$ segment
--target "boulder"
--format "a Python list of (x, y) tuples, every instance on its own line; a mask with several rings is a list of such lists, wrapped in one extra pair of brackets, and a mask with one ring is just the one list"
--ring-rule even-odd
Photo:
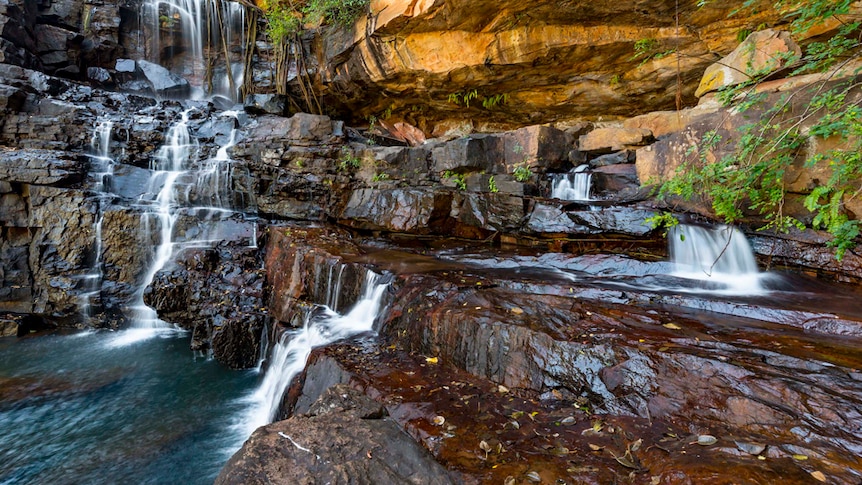
[(288, 99), (286, 96), (277, 94), (249, 94), (244, 101), (244, 107), (247, 112), (259, 114), (285, 115), (288, 105)]
[(599, 128), (579, 137), (579, 151), (598, 154), (614, 152), (630, 148), (649, 144), (653, 139), (653, 135), (651, 131), (641, 128), (609, 127), (605, 128)]
[(259, 428), (227, 463), (215, 481), (216, 485), (226, 485), (338, 483), (362, 485), (394, 484), (447, 485), (456, 483), (445, 468), (389, 418), (381, 405), (363, 394), (345, 385), (336, 385), (326, 390), (314, 403), (308, 413)]
[(449, 192), (437, 192), (421, 189), (378, 189), (366, 188), (355, 190), (351, 195), (344, 210), (338, 216), (339, 222), (350, 227), (372, 230), (378, 230), (424, 234), (430, 233), (443, 222), (450, 212), (451, 196)]
[(154, 93), (158, 96), (169, 98), (182, 98), (188, 95), (191, 89), (189, 82), (185, 79), (171, 72), (167, 69), (157, 64), (147, 61), (141, 60), (137, 62), (138, 67)]
[(722, 88), (739, 84), (749, 80), (755, 75), (774, 72), (794, 62), (800, 58), (802, 53), (801, 49), (791, 37), (789, 32), (767, 29), (750, 34), (733, 52), (707, 68), (695, 93), (699, 97)]
[(192, 331), (191, 349), (201, 351), (211, 350), (214, 358), (225, 366), (234, 369), (245, 369), (254, 367), (258, 364), (261, 337), (265, 322), (264, 307), (262, 258), (257, 248), (250, 248), (247, 244), (224, 240), (214, 248), (192, 248), (184, 251), (175, 258), (175, 264), (157, 274), (145, 295), (145, 301), (158, 312), (160, 318)]

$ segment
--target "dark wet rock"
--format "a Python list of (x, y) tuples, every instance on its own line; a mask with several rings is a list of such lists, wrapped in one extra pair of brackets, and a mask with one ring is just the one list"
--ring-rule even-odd
[(343, 122), (333, 121), (327, 116), (322, 116), (303, 113), (298, 113), (289, 118), (274, 116), (262, 116), (258, 118), (258, 123), (252, 130), (247, 139), (248, 142), (289, 142), (306, 146), (314, 144), (339, 142), (343, 134)]
[(38, 185), (69, 185), (82, 179), (84, 175), (85, 165), (81, 158), (67, 152), (43, 150), (1, 150), (0, 155), (0, 179), (12, 183), (22, 183)]
[(426, 190), (406, 189), (369, 189), (356, 189), (352, 194), (339, 218), (343, 224), (356, 228), (397, 232), (427, 233), (444, 223), (450, 212), (451, 196), (448, 192), (438, 192)]
[(36, 45), (32, 29), (36, 23), (37, 9), (35, 3), (22, 0), (5, 1), (0, 7), (0, 62), (18, 65), (25, 67), (37, 67), (40, 63), (35, 53)]
[(589, 161), (589, 165), (593, 168), (602, 167), (612, 165), (632, 163), (635, 161), (635, 152), (630, 150), (624, 150), (617, 152), (599, 156)]
[(0, 273), (2, 303), (0, 308), (12, 311), (34, 313), (55, 323), (77, 324), (82, 318), (78, 311), (78, 303), (86, 289), (83, 278), (88, 273), (94, 236), (90, 229), (95, 221), (95, 206), (82, 191), (69, 189), (15, 183), (10, 185), (11, 191), (0, 195), (0, 222), (4, 226), (0, 234), (0, 253), (3, 257), (3, 269)]
[(0, 85), (0, 109), (4, 114), (9, 113), (17, 113), (22, 109), (27, 96), (25, 92), (22, 89), (10, 86)]
[(562, 233), (560, 234), (586, 232), (590, 229), (587, 226), (576, 224), (564, 209), (559, 205), (537, 203), (530, 213), (525, 229), (530, 232), (547, 234), (550, 233)]
[(256, 114), (262, 114), (283, 115), (287, 112), (288, 100), (285, 95), (271, 94), (253, 94), (246, 97), (244, 104), (244, 108), (248, 112)]
[(645, 220), (655, 215), (654, 211), (625, 207), (605, 207), (600, 210), (584, 210), (567, 212), (569, 216), (576, 224), (590, 227), (595, 233), (606, 232), (636, 236), (646, 235), (653, 231), (652, 226)]
[(77, 57), (80, 43), (82, 39), (77, 32), (56, 25), (42, 24), (35, 27), (36, 50), (43, 66), (48, 72), (55, 72), (62, 69), (77, 65)]
[(89, 67), (87, 70), (87, 78), (95, 84), (106, 87), (110, 87), (112, 83), (112, 78), (110, 72), (106, 69), (98, 67)]
[(155, 94), (162, 97), (173, 98), (180, 98), (186, 96), (190, 91), (190, 85), (187, 80), (177, 75), (172, 73), (167, 69), (157, 64), (142, 60), (136, 62), (139, 69), (150, 85)]
[[(428, 452), (406, 435), (392, 419), (379, 415), (380, 404), (348, 386), (335, 386), (326, 391), (314, 404), (308, 415), (299, 416), (258, 429), (224, 467), (215, 483), (220, 485), (243, 484), (353, 483), (364, 485), (391, 483), (442, 485), (456, 483), (448, 471), (437, 463)], [(369, 413), (369, 409), (378, 409), (373, 413)]]
[(145, 294), (145, 301), (158, 312), (160, 318), (192, 331), (192, 350), (212, 350), (213, 358), (232, 369), (245, 369), (257, 366), (262, 331), (265, 323), (262, 263), (259, 250), (236, 242), (222, 242), (212, 249), (190, 248), (176, 256), (174, 265), (158, 274)]
[[(3, 262), (0, 272), (0, 307), (4, 310), (23, 313), (31, 311), (33, 304), (33, 287), (31, 283), (32, 274), (29, 264), (29, 245), (32, 239), (27, 227), (14, 220), (9, 220), (7, 213), (2, 213), (0, 219), (4, 226), (10, 225), (19, 227), (1, 227), (0, 232), (0, 258)], [(8, 198), (4, 194), (3, 201)]]
[(631, 193), (640, 190), (640, 183), (637, 177), (636, 169), (634, 164), (616, 164), (598, 167), (592, 171), (593, 189), (600, 194), (604, 193), (612, 199), (616, 195), (622, 193)]
[(511, 232), (519, 229), (525, 216), (524, 198), (498, 193), (478, 194), (468, 193), (456, 199), (457, 210), (453, 211), (452, 217), (462, 224), (468, 226), (480, 228), (488, 231)]
[(466, 172), (472, 171), (479, 172), (510, 174), (519, 166), (536, 171), (551, 169), (558, 169), (567, 161), (567, 155), (573, 144), (573, 137), (560, 130), (544, 126), (532, 126), (508, 132), (490, 135), (475, 135), (450, 141), (433, 149), (433, 171), (440, 173), (445, 171)]
[(364, 280), (365, 270), (355, 265), (343, 265), (344, 258), (357, 256), (360, 250), (344, 232), (330, 228), (314, 228), (289, 227), (270, 229), (265, 265), (270, 298), (268, 303), (269, 315), (285, 325), (301, 326), (302, 305), (331, 304), (336, 296), (332, 294), (333, 288), (340, 283), (341, 292), (337, 296), (339, 302), (336, 309), (349, 308), (357, 299)]
[(761, 256), (774, 265), (784, 265), (802, 270), (816, 275), (849, 282), (859, 282), (862, 278), (862, 257), (855, 249), (848, 250), (840, 261), (835, 258), (834, 249), (826, 244), (832, 239), (828, 234), (822, 231), (809, 230), (802, 232), (793, 230), (787, 234), (776, 234), (766, 231), (752, 231), (746, 234), (755, 253)]

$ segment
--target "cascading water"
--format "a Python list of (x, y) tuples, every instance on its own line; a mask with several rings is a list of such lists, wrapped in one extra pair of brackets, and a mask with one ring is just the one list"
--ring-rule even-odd
[[(238, 100), (244, 73), (244, 64), (242, 57), (234, 58), (234, 51), (243, 52), (246, 43), (245, 34), (247, 21), (246, 8), (241, 3), (224, 0), (150, 0), (142, 5), (142, 17), (147, 18), (152, 34), (149, 57), (154, 62), (170, 66), (197, 88), (196, 98), (206, 94), (223, 96), (233, 101)], [(207, 62), (207, 58), (217, 58), (224, 62), (217, 63), (225, 70), (213, 70), (212, 63)], [(175, 32), (181, 33), (182, 45), (174, 45)]]
[(149, 184), (150, 189), (144, 197), (156, 193), (155, 199), (148, 202), (154, 210), (143, 214), (144, 234), (151, 234), (153, 219), (158, 223), (159, 239), (152, 262), (143, 279), (143, 283), (136, 293), (132, 308), (134, 326), (141, 328), (169, 328), (169, 325), (158, 318), (155, 311), (144, 303), (144, 292), (153, 281), (156, 273), (164, 267), (170, 259), (172, 252), (172, 237), (174, 224), (177, 218), (175, 207), (175, 184), (182, 172), (184, 164), (188, 162), (196, 147), (193, 143), (188, 129), (189, 109), (182, 113), (181, 120), (169, 129), (165, 144), (151, 162), (150, 168), (154, 171)]
[(668, 233), (669, 251), (674, 268), (673, 276), (718, 283), (734, 293), (743, 294), (755, 294), (764, 292), (761, 282), (763, 274), (759, 272), (752, 249), (743, 233), (734, 227), (722, 225), (713, 228), (681, 224), (670, 229)]
[(251, 398), (252, 402), (250, 413), (244, 425), (249, 433), (258, 427), (269, 423), (276, 418), (284, 393), (291, 381), (305, 366), (308, 357), (312, 349), (329, 344), (338, 340), (373, 330), (374, 323), (380, 312), (383, 294), (389, 283), (381, 283), (381, 276), (368, 270), (364, 283), (362, 296), (347, 313), (340, 315), (327, 306), (320, 306), (309, 312), (302, 328), (298, 330), (285, 332), (273, 346), (270, 360), (261, 385)]
[(576, 201), (586, 201), (590, 200), (590, 194), (592, 174), (588, 171), (589, 165), (585, 164), (579, 166), (570, 172), (563, 174), (555, 174), (551, 176), (551, 197), (556, 199)]
[(114, 166), (114, 161), (111, 155), (110, 146), (114, 123), (110, 120), (102, 119), (96, 123), (91, 138), (89, 154), (91, 165), (90, 175), (95, 179), (93, 183), (93, 190), (96, 194), (97, 209), (94, 227), (94, 238), (93, 261), (91, 265), (91, 272), (83, 276), (84, 284), (84, 290), (79, 304), (83, 315), (88, 318), (94, 316), (94, 310), (98, 305), (101, 285), (103, 277), (102, 264), (102, 252), (103, 248), (102, 235), (103, 215), (104, 207), (110, 198), (109, 186)]

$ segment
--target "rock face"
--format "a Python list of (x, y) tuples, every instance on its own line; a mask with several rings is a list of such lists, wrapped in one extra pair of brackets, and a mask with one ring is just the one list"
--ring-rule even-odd
[[(351, 30), (323, 29), (316, 34), (319, 38), (306, 44), (310, 59), (316, 59), (316, 80), (327, 104), (356, 119), (387, 112), (396, 114), (392, 122), (402, 118), (430, 134), (460, 119), (483, 131), (496, 131), (504, 125), (525, 125), (570, 118), (615, 115), (625, 116), (674, 106), (680, 78), (683, 100), (691, 101), (696, 83), (717, 52), (726, 53), (736, 47), (736, 32), (779, 21), (780, 15), (769, 8), (770, 2), (758, 2), (753, 10), (729, 17), (734, 7), (713, 2), (699, 8), (696, 1), (680, 1), (677, 12), (668, 2), (625, 2), (590, 4), (547, 2), (465, 2), (378, 0), (371, 2), (372, 16), (360, 18)], [(474, 97), (471, 103), (463, 99), (468, 93)], [(680, 28), (673, 21), (678, 12)]]
[(258, 429), (231, 459), (214, 482), (219, 485), (333, 483), (352, 483), (366, 485), (389, 483), (425, 485), (445, 485), (458, 483), (429, 453), (404, 433), (386, 414), (385, 407), (359, 392), (344, 385), (337, 385), (326, 390), (305, 414)]
[(207, 351), (212, 350), (213, 358), (231, 368), (242, 369), (254, 367), (259, 360), (260, 338), (266, 320), (263, 293), (263, 272), (258, 249), (244, 246), (235, 242), (225, 241), (211, 249), (189, 249), (176, 256), (176, 265), (158, 274), (145, 297), (146, 303), (157, 310), (161, 318), (192, 331), (191, 350)]
[[(380, 323), (379, 338), (343, 343), (313, 352), (306, 369), (289, 391), (285, 410), (289, 419), (260, 429), (222, 471), (219, 484), (297, 472), (290, 464), (322, 474), (334, 473), (323, 455), (334, 442), (349, 450), (372, 450), (365, 460), (373, 466), (379, 437), (345, 423), (342, 414), (320, 414), (321, 409), (343, 409), (345, 399), (362, 415), (384, 416), (428, 450), (457, 483), (497, 483), (512, 479), (524, 481), (580, 480), (590, 483), (610, 483), (640, 469), (644, 474), (637, 483), (699, 483), (732, 476), (732, 481), (806, 483), (817, 470), (836, 483), (856, 483), (862, 471), (858, 453), (856, 358), (840, 351), (824, 365), (819, 350), (835, 345), (850, 349), (862, 333), (862, 313), (848, 319), (829, 314), (830, 298), (820, 301), (824, 313), (775, 307), (778, 295), (744, 304), (652, 292), (642, 285), (665, 267), (618, 256), (586, 255), (506, 256), (498, 252), (460, 256), (425, 250), (378, 249), (342, 258), (397, 273), (390, 290), (393, 295)], [(283, 231), (278, 243), (271, 241), (269, 249), (282, 294), (310, 294), (318, 285), (318, 276), (309, 269), (320, 256), (315, 247), (324, 235), (333, 246), (332, 234)], [(595, 286), (602, 278), (632, 283), (623, 291)], [(315, 430), (295, 436), (302, 427), (330, 429), (331, 440), (317, 441)], [(793, 344), (799, 337), (810, 343), (807, 351)], [(767, 338), (760, 333), (761, 325), (773, 326)], [(367, 478), (363, 468), (357, 471), (360, 484)], [(358, 405), (360, 393), (373, 399)], [(351, 454), (342, 459), (353, 466)]]
[(699, 97), (705, 94), (722, 88), (739, 84), (748, 80), (756, 73), (760, 75), (777, 71), (800, 58), (802, 53), (801, 49), (791, 37), (790, 32), (767, 29), (751, 34), (733, 51), (718, 62), (707, 68), (695, 94)]
[(87, 79), (88, 68), (111, 68), (114, 59), (121, 56), (123, 49), (120, 44), (121, 28), (121, 12), (126, 6), (119, 6), (120, 2), (105, 2), (101, 0), (73, 0), (38, 2), (22, 0), (10, 0), (0, 7), (0, 62), (38, 69), (47, 73), (74, 79)]

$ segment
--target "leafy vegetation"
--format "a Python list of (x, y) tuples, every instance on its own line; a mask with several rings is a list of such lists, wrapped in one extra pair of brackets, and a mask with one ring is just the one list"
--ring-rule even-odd
[(257, 2), (265, 14), (266, 24), (266, 32), (274, 47), (275, 83), (278, 94), (286, 94), (290, 67), (292, 56), (299, 74), (296, 78), (302, 98), (295, 107), (300, 110), (321, 114), (323, 110), (310, 81), (302, 49), (294, 46), (298, 45), (298, 34), (302, 32), (305, 25), (332, 25), (343, 28), (351, 25), (364, 13), (368, 11), (370, 0), (266, 0)]
[(361, 161), (359, 157), (354, 154), (346, 145), (341, 148), (341, 155), (338, 162), (337, 167), (337, 171), (347, 171), (354, 170), (358, 169), (361, 165)]
[(447, 102), (468, 108), (474, 100), (481, 100), (482, 107), (487, 110), (493, 110), (507, 103), (508, 99), (508, 94), (504, 93), (489, 95), (480, 94), (477, 89), (469, 89), (469, 90), (449, 94), (447, 98)]
[(519, 182), (525, 182), (529, 181), (532, 176), (532, 173), (528, 166), (524, 163), (522, 163), (515, 167), (513, 171), (513, 175), (515, 179)]
[(674, 53), (676, 49), (663, 49), (661, 44), (656, 38), (646, 38), (635, 41), (634, 45), (635, 54), (629, 59), (634, 60), (641, 59), (640, 65), (642, 65), (649, 61), (663, 58)]
[[(704, 197), (710, 202), (715, 213), (730, 224), (750, 214), (759, 214), (767, 222), (760, 228), (784, 231), (794, 228), (805, 229), (806, 223), (786, 214), (788, 170), (800, 165), (827, 175), (816, 183), (804, 200), (804, 206), (811, 212), (810, 227), (827, 230), (834, 237), (830, 243), (836, 250), (836, 258), (841, 259), (847, 250), (854, 246), (860, 231), (860, 221), (849, 219), (845, 204), (857, 199), (862, 191), (859, 181), (862, 176), (862, 99), (859, 82), (853, 77), (840, 81), (830, 80), (830, 76), (810, 88), (811, 102), (801, 106), (797, 99), (802, 93), (791, 92), (769, 98), (766, 93), (757, 93), (756, 86), (770, 74), (771, 69), (747, 72), (749, 81), (721, 90), (718, 98), (737, 112), (752, 111), (751, 119), (758, 120), (743, 126), (735, 133), (722, 133), (717, 130), (704, 132), (698, 143), (689, 150), (687, 160), (672, 179), (662, 185), (659, 196)], [(792, 75), (824, 72), (841, 67), (861, 56), (860, 21), (845, 21), (833, 36), (806, 45), (801, 59), (788, 55), (775, 61), (793, 66)], [(849, 12), (850, 0), (816, 0), (805, 2), (775, 0), (774, 7), (790, 13), (792, 32), (803, 32), (831, 17)], [(740, 4), (740, 11), (753, 7), (755, 0), (746, 0)], [(663, 214), (654, 218), (653, 223), (668, 223)], [(828, 148), (811, 150), (812, 145)]]
[(467, 189), (466, 182), (466, 178), (464, 174), (459, 174), (448, 170), (443, 172), (442, 177), (445, 179), (451, 179), (459, 190), (464, 191)]
[(489, 191), (492, 193), (497, 193), (499, 192), (494, 175), (490, 176), (488, 181), (489, 187)]

